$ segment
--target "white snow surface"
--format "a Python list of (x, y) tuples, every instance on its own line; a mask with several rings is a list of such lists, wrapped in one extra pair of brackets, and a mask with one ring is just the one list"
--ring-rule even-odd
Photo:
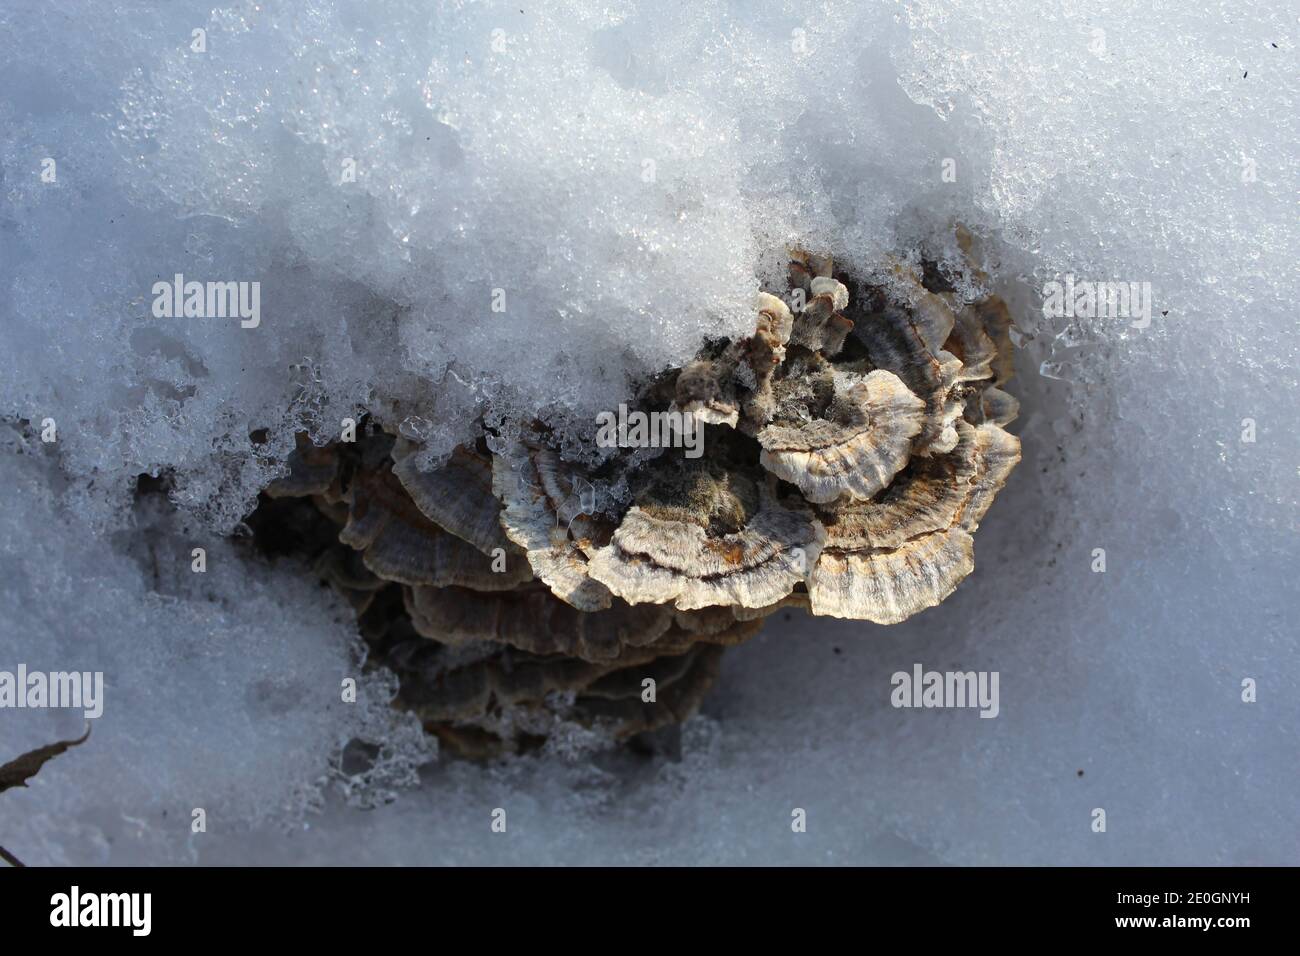
[[(88, 740), (0, 799), (0, 844), (28, 863), (1300, 863), (1297, 358), (1297, 12), (1291, 3), (921, 0), (875, 3), (308, 0), (233, 4), (6, 0), (0, 25), (0, 670), (104, 670), (106, 705)], [(365, 677), (355, 705), (340, 702), (340, 680), (361, 673), (351, 613), (298, 566), (252, 560), (231, 538), (302, 427), (323, 439), (364, 411), (408, 422), (436, 457), (473, 434), (477, 415), (542, 414), (566, 428), (624, 400), (638, 377), (689, 358), (705, 337), (747, 330), (753, 297), (793, 241), (871, 272), (886, 253), (946, 255), (954, 220), (982, 238), (991, 285), (1014, 305), (1024, 459), (976, 535), (976, 571), (945, 604), (895, 627), (779, 615), (753, 643), (727, 653), (720, 685), (683, 732), (680, 759), (555, 751), (486, 767), (439, 758), (411, 721), (386, 709), (391, 684)], [(1001, 714), (892, 708), (890, 674), (925, 668), (999, 672)], [(153, 284), (179, 272), (188, 279), (260, 282), (261, 322), (152, 316)], [(1153, 320), (1045, 318), (1041, 288), (1064, 277), (1151, 283)], [(82, 728), (70, 712), (0, 710), (0, 761)], [(131, 503), (138, 474), (175, 473), (174, 512)], [(369, 772), (340, 754), (353, 739), (381, 748)], [(190, 549), (202, 546), (210, 570), (191, 574)], [(489, 831), (496, 807), (508, 811), (507, 834)], [(792, 809), (807, 810), (807, 833), (791, 832)], [(207, 833), (191, 833), (193, 809), (206, 810)]]

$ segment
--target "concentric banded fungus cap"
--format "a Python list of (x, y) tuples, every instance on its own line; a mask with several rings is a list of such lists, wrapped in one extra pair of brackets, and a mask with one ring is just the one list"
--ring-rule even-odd
[(617, 660), (627, 648), (649, 646), (666, 633), (674, 621), (668, 609), (653, 605), (632, 606), (616, 600), (609, 609), (584, 613), (561, 601), (543, 587), (526, 587), (509, 592), (483, 593), (457, 588), (414, 587), (405, 590), (407, 610), (418, 633), (448, 645), (489, 640), (538, 655), (559, 654), (596, 662)]
[(744, 620), (733, 620), (728, 627), (715, 631), (691, 631), (676, 624), (646, 649), (659, 654), (680, 654), (698, 645), (711, 645), (721, 647), (739, 646), (758, 634), (762, 628), (764, 615), (759, 615), (753, 618)]
[(997, 346), (987, 331), (985, 324), (976, 306), (967, 306), (956, 313), (952, 332), (944, 346), (945, 350), (954, 355), (961, 361), (962, 366), (957, 378), (958, 383), (994, 378), (992, 366), (998, 355)]
[(970, 492), (960, 514), (960, 527), (973, 534), (998, 493), (1004, 485), (1014, 467), (1021, 460), (1021, 447), (1019, 439), (994, 423), (985, 423), (976, 427), (977, 469), (970, 486)]
[(362, 614), (372, 603), (378, 591), (390, 583), (371, 572), (364, 564), (359, 552), (342, 545), (336, 545), (321, 553), (315, 564), (316, 572), (346, 598), (358, 614)]
[[(623, 737), (636, 733), (643, 733), (686, 720), (696, 712), (720, 673), (722, 647), (698, 646), (678, 656), (660, 657), (646, 667), (617, 670), (595, 681), (579, 694), (575, 705), (587, 718), (615, 723), (617, 736)], [(643, 683), (645, 677), (656, 681), (656, 699), (652, 703), (642, 700)]]
[(507, 590), (532, 579), (532, 570), (520, 554), (490, 557), (431, 522), (415, 505), (390, 469), (358, 472), (347, 494), (350, 506), (348, 524), (338, 533), (340, 541), (362, 552), (366, 568), (388, 580), (413, 585), (472, 587), (479, 590)]
[[(401, 682), (397, 705), (415, 712), (448, 749), (469, 757), (486, 758), (522, 749), (566, 724), (589, 726), (618, 739), (678, 721), (694, 712), (717, 673), (717, 660), (724, 644), (739, 642), (723, 633), (715, 647), (688, 640), (675, 625), (647, 647), (626, 646), (615, 660), (587, 661), (556, 655), (539, 655), (489, 641), (450, 645), (434, 640), (400, 638), (385, 654), (385, 663), (398, 674)], [(641, 699), (647, 676), (656, 682), (656, 700), (647, 703)], [(670, 621), (674, 614), (665, 607), (633, 609)], [(753, 634), (757, 626), (740, 624)], [(554, 606), (566, 607), (548, 595)]]
[(734, 608), (729, 606), (716, 606), (689, 611), (672, 611), (672, 623), (688, 635), (712, 635), (721, 633), (733, 627), (737, 622)]
[[(913, 453), (924, 455), (950, 451), (957, 443), (955, 422), (962, 412), (961, 397), (953, 392), (962, 371), (962, 361), (943, 347), (951, 337), (956, 320), (946, 298), (923, 289), (909, 271), (900, 269), (897, 273), (908, 281), (915, 300), (910, 307), (904, 303), (891, 303), (879, 312), (851, 311), (854, 337), (865, 347), (871, 366), (895, 373), (908, 389), (924, 401), (923, 425), (913, 442)], [(874, 297), (858, 296), (864, 303)]]
[(895, 274), (903, 278), (910, 287), (909, 322), (924, 347), (933, 354), (937, 354), (951, 336), (956, 320), (949, 297), (926, 289), (914, 271), (909, 268), (895, 268)]
[(973, 569), (973, 543), (969, 534), (959, 528), (915, 537), (894, 550), (826, 551), (821, 554), (808, 582), (812, 614), (871, 621), (880, 624), (899, 623), (921, 610), (936, 605), (946, 598)]
[(558, 453), (539, 444), (519, 443), (493, 459), (493, 490), (503, 505), (500, 520), (507, 536), (526, 551), (528, 561), (537, 577), (547, 584), (558, 598), (583, 611), (596, 611), (611, 607), (610, 590), (588, 577), (588, 557), (609, 539), (610, 528), (591, 513), (595, 508), (592, 483), (576, 468), (563, 462)]
[(500, 522), (501, 504), (492, 491), (492, 459), (490, 453), (463, 446), (457, 447), (449, 460), (442, 467), (429, 471), (419, 471), (414, 457), (415, 445), (404, 439), (398, 439), (393, 448), (393, 472), (422, 513), (441, 527), (489, 555), (499, 548), (513, 555), (519, 551), (505, 535)]
[(541, 702), (550, 693), (580, 690), (610, 671), (614, 665), (561, 657), (541, 657), (505, 649), (485, 659), (442, 670), (430, 669), (422, 674), (413, 670), (406, 671), (397, 700), (427, 722), (481, 719), (491, 708)]
[(844, 500), (819, 508), (818, 515), (826, 530), (825, 549), (848, 551), (882, 550), (899, 548), (908, 540), (931, 532), (945, 530), (956, 524), (972, 491), (971, 482), (979, 470), (977, 432), (974, 426), (960, 420), (958, 424), (959, 444), (948, 454), (914, 459), (884, 492), (872, 500)]
[[(880, 369), (863, 376), (836, 370), (821, 377), (830, 384), (830, 396), (816, 386), (805, 402), (796, 401), (793, 395), (785, 396), (776, 419), (757, 434), (763, 449), (759, 462), (770, 472), (797, 486), (807, 500), (822, 504), (846, 495), (858, 499), (872, 497), (889, 484), (895, 474), (907, 464), (914, 439), (922, 429), (924, 405), (895, 374)], [(783, 390), (778, 384), (776, 391), (780, 398)], [(807, 372), (800, 381), (807, 382)]]
[(979, 318), (983, 323), (985, 331), (994, 343), (996, 348), (996, 356), (991, 364), (993, 373), (993, 385), (1003, 385), (1014, 375), (1014, 349), (1010, 333), (1012, 321), (1009, 311), (1004, 301), (996, 296), (990, 296), (973, 306)]
[(779, 601), (766, 607), (753, 609), (736, 607), (732, 609), (738, 622), (759, 621), (785, 608), (795, 608), (806, 610), (810, 607), (806, 591), (796, 590)]
[(977, 426), (958, 421), (959, 443), (951, 453), (915, 461), (881, 497), (874, 501), (839, 504), (821, 512), (828, 539), (807, 582), (812, 613), (892, 624), (943, 601), (974, 568), (972, 533), (1019, 457), (1019, 441), (994, 424)]
[[(559, 656), (541, 656), (492, 645), (467, 649), (445, 648), (429, 640), (421, 646), (401, 645), (392, 664), (402, 678), (398, 704), (414, 711), (427, 724), (450, 723), (487, 729), (499, 727), (508, 711), (550, 710), (569, 711), (571, 718), (588, 723), (602, 716), (584, 712), (585, 708), (566, 705), (562, 694), (572, 700), (612, 674), (625, 676), (596, 690), (595, 699), (617, 699), (621, 692), (634, 686), (639, 700), (642, 679), (660, 672), (671, 684), (682, 677), (676, 664), (658, 665), (661, 660), (681, 655), (664, 655), (644, 650), (629, 649), (618, 661), (590, 662)], [(642, 730), (639, 724), (611, 728), (620, 736)]]
[(763, 607), (775, 603), (801, 582), (819, 550), (824, 532), (805, 508), (784, 506), (768, 488), (745, 475), (704, 459), (693, 461), (672, 458), (672, 467), (661, 469), (622, 520), (610, 544), (593, 555), (589, 574), (629, 603), (673, 602), (680, 611), (715, 606)]

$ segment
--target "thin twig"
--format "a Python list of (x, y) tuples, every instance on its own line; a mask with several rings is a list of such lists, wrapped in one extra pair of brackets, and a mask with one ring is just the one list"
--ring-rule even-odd
[(0, 858), (13, 867), (22, 868), (26, 867), (23, 863), (10, 853), (2, 846), (0, 846)]

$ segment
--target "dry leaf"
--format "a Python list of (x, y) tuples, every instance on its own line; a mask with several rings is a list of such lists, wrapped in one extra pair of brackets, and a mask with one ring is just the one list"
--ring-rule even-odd
[(48, 760), (63, 753), (71, 747), (79, 745), (87, 739), (90, 733), (90, 725), (80, 739), (61, 741), (41, 747), (22, 755), (0, 767), (0, 793), (13, 787), (26, 786), (26, 781), (37, 773)]

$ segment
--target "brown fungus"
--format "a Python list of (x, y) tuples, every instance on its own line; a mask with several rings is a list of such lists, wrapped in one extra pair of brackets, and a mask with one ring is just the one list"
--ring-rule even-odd
[(812, 614), (869, 621), (880, 624), (896, 624), (944, 600), (973, 569), (973, 540), (965, 531), (955, 528), (914, 538), (895, 549), (856, 551), (828, 550), (822, 553), (807, 583)]
[[(642, 733), (684, 721), (696, 712), (720, 672), (722, 647), (698, 646), (676, 657), (660, 657), (647, 668), (615, 671), (595, 681), (578, 695), (576, 705), (589, 718), (614, 722), (618, 736)], [(656, 681), (656, 696), (653, 702), (644, 700), (642, 694), (646, 677)]]
[(347, 494), (350, 506), (348, 522), (339, 533), (340, 541), (362, 552), (366, 567), (386, 580), (412, 585), (472, 587), (479, 590), (506, 590), (532, 579), (532, 571), (522, 554), (489, 557), (428, 519), (416, 506), (391, 470), (358, 473)]
[(606, 587), (588, 576), (589, 557), (609, 539), (609, 527), (591, 513), (595, 507), (593, 486), (580, 470), (563, 462), (558, 453), (540, 444), (519, 442), (493, 460), (493, 490), (503, 505), (500, 519), (507, 536), (526, 551), (528, 562), (536, 576), (549, 586), (557, 597), (582, 611), (597, 611), (610, 607), (612, 596)]
[(860, 303), (852, 314), (854, 336), (865, 349), (868, 365), (894, 372), (911, 391), (924, 402), (923, 426), (913, 441), (913, 452), (922, 455), (949, 452), (957, 443), (955, 421), (963, 412), (963, 400), (956, 388), (963, 371), (962, 359), (945, 348), (952, 336), (956, 320), (948, 297), (926, 290), (909, 270), (900, 266), (894, 269), (907, 295), (896, 295), (877, 287), (863, 287), (869, 294), (860, 297), (863, 303), (884, 299), (885, 305), (878, 311), (869, 311)]
[(590, 561), (590, 575), (629, 603), (672, 603), (680, 611), (716, 606), (764, 607), (776, 602), (801, 582), (819, 550), (824, 532), (806, 507), (789, 507), (778, 501), (764, 482), (710, 463), (681, 462), (672, 470), (661, 473), (620, 522), (609, 545), (599, 550)]
[(986, 423), (976, 427), (977, 471), (971, 482), (971, 492), (963, 506), (960, 517), (960, 524), (968, 532), (974, 532), (1021, 457), (1020, 440), (996, 424)]
[(392, 470), (416, 505), (427, 518), (489, 556), (498, 548), (512, 552), (516, 550), (504, 533), (500, 520), (501, 504), (493, 493), (492, 455), (462, 446), (455, 448), (450, 458), (442, 467), (427, 471), (420, 470), (416, 463), (415, 446), (405, 440), (399, 440), (394, 444)]
[[(508, 649), (456, 659), (429, 641), (429, 647), (411, 650), (397, 669), (404, 677), (397, 704), (414, 712), (444, 743), (472, 756), (486, 757), (521, 748), (527, 738), (563, 723), (604, 727), (616, 740), (688, 718), (695, 711), (717, 674), (721, 647), (699, 646), (674, 654), (632, 653), (615, 662), (592, 663), (569, 658), (539, 656)], [(656, 681), (655, 699), (649, 702), (642, 697), (645, 678)]]
[(825, 503), (846, 495), (858, 499), (870, 498), (882, 490), (907, 463), (914, 438), (922, 429), (924, 404), (891, 372), (877, 369), (864, 376), (836, 371), (830, 376), (834, 396), (818, 418), (784, 421), (780, 417), (757, 435), (763, 449), (760, 460), (763, 466), (779, 477), (796, 485), (809, 502)]
[(482, 593), (468, 589), (418, 587), (406, 589), (406, 606), (418, 633), (448, 644), (490, 640), (539, 655), (559, 654), (595, 662), (619, 659), (625, 648), (648, 646), (666, 633), (674, 620), (666, 609), (656, 606), (632, 606), (620, 601), (603, 610), (584, 613), (561, 601), (544, 588), (524, 588), (502, 593)]
[[(1018, 401), (1002, 388), (1014, 370), (1010, 313), (996, 296), (967, 304), (935, 264), (888, 264), (886, 284), (860, 283), (827, 258), (796, 250), (789, 259), (789, 288), (759, 294), (752, 336), (709, 341), (684, 368), (660, 372), (628, 400), (639, 409), (692, 415), (703, 430), (702, 459), (676, 453), (591, 455), (539, 422), (505, 422), (430, 470), (420, 468), (421, 448), (370, 421), (353, 442), (317, 447), (304, 435), (263, 502), (279, 516), (251, 522), (255, 534), (283, 534), (352, 605), (372, 659), (399, 676), (398, 705), (414, 712), (447, 749), (477, 758), (573, 742), (572, 728), (622, 741), (681, 721), (694, 712), (718, 674), (722, 649), (752, 639), (768, 617), (784, 607), (881, 624), (895, 624), (945, 599), (974, 568), (972, 536), (1020, 457), (1019, 441), (1003, 428), (1018, 415)], [(791, 292), (793, 310), (775, 292)]]
[(957, 376), (957, 382), (980, 381), (994, 376), (992, 365), (998, 356), (997, 348), (975, 306), (968, 306), (957, 313), (951, 333), (943, 348), (961, 361), (962, 366)]
[(1014, 374), (1014, 349), (1010, 331), (1013, 323), (1008, 309), (1004, 301), (994, 295), (981, 301), (974, 306), (977, 316), (983, 324), (986, 333), (995, 344), (996, 355), (992, 362), (993, 384), (999, 386), (1006, 383)]
[(959, 423), (959, 444), (952, 452), (914, 461), (885, 492), (872, 500), (840, 502), (819, 509), (818, 513), (827, 533), (826, 548), (840, 551), (881, 550), (901, 547), (908, 540), (924, 534), (948, 529), (956, 523), (972, 491), (971, 482), (978, 470), (978, 446), (976, 428), (963, 421)]

